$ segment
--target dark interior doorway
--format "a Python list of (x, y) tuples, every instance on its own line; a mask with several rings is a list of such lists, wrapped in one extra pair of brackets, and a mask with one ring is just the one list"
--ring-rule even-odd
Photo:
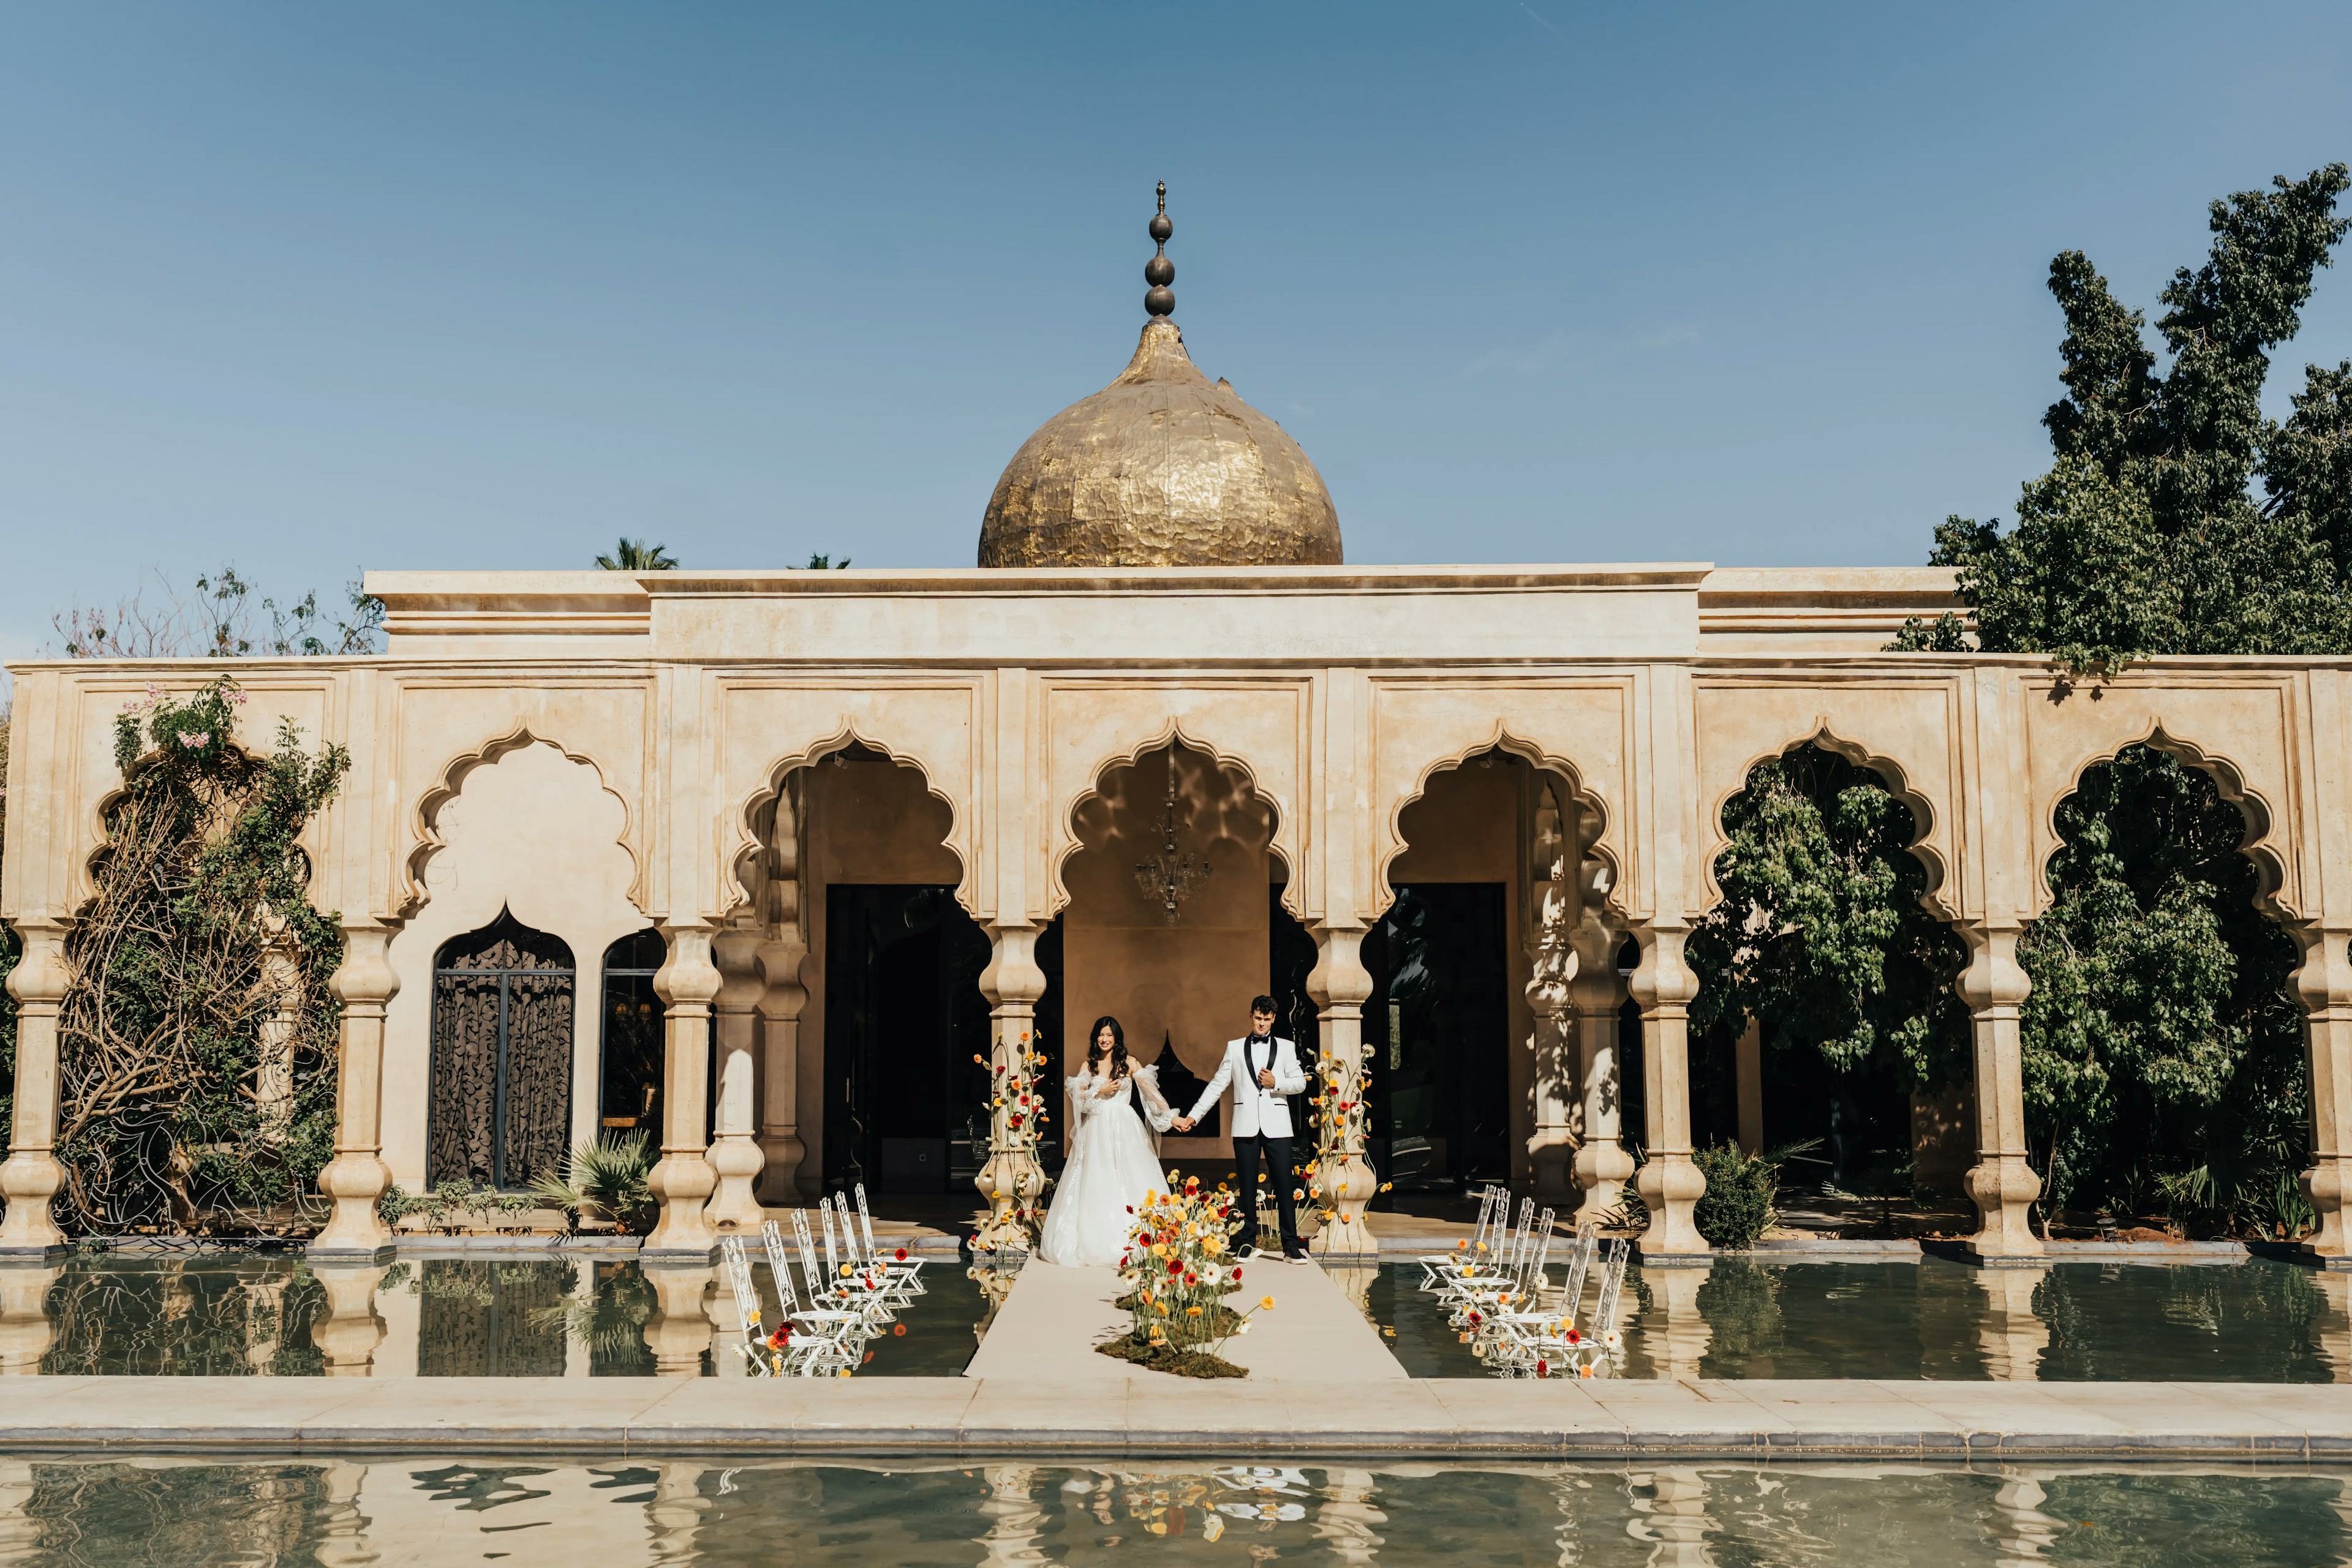
[(985, 1148), (991, 1016), (977, 984), (991, 952), (983, 931), (956, 902), (952, 886), (835, 884), (827, 888), (824, 1033), (825, 1119), (824, 1182), (833, 1190), (861, 1180), (877, 1192), (940, 1194), (977, 1174), (971, 1154), (975, 1118)]
[(1509, 1181), (1509, 982), (1505, 883), (1415, 883), (1398, 887), (1394, 903), (1363, 942), (1363, 961), (1374, 985), (1364, 1012), (1363, 1039), (1373, 1050), (1368, 1142), (1375, 1167), (1398, 1192), (1459, 1192), (1479, 1183)]
[(619, 1137), (642, 1130), (657, 1144), (659, 1139), (664, 1047), (664, 1006), (654, 988), (654, 977), (665, 960), (666, 945), (659, 930), (648, 928), (614, 941), (603, 957), (600, 1027), (600, 1130)]

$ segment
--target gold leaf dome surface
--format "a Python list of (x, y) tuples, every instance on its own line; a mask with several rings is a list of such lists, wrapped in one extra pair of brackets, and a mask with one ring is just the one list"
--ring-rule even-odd
[(1315, 465), (1278, 425), (1236, 396), (1227, 384), (1209, 381), (1190, 360), (1174, 321), (1157, 313), (1145, 326), (1130, 364), (1109, 385), (1049, 419), (1019, 448), (999, 479), (984, 514), (977, 560), (982, 567), (1338, 564), (1343, 559), (1336, 510)]

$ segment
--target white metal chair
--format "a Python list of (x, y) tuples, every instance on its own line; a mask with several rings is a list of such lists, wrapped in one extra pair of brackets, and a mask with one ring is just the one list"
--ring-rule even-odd
[(865, 1313), (855, 1310), (800, 1306), (780, 1224), (772, 1218), (762, 1221), (762, 1242), (778, 1298), (780, 1321), (793, 1324), (796, 1331), (779, 1364), (779, 1372), (795, 1372), (802, 1375), (823, 1375), (855, 1367), (860, 1363), (866, 1327)]
[(1423, 1269), (1423, 1289), (1433, 1290), (1442, 1288), (1444, 1282), (1483, 1259), (1490, 1246), (1489, 1235), (1498, 1215), (1507, 1215), (1508, 1192), (1505, 1188), (1490, 1184), (1483, 1190), (1475, 1228), (1472, 1237), (1460, 1242), (1453, 1252), (1423, 1255), (1418, 1259)]
[(884, 1259), (876, 1244), (866, 1187), (861, 1180), (854, 1187), (859, 1221), (869, 1262), (883, 1268), (889, 1276), (905, 1280), (905, 1293), (910, 1296), (928, 1293), (920, 1277), (926, 1259), (911, 1256), (904, 1259)]

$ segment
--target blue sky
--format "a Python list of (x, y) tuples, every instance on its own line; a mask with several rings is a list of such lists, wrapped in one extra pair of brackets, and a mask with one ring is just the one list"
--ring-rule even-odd
[[(2042, 461), (2060, 323), (2042, 281), (2053, 251), (2082, 247), (2137, 305), (2202, 253), (2209, 199), (2352, 154), (2352, 10), (2342, 5), (1736, 6), (1524, 4), (1203, 6), (37, 4), (9, 2), (0, 33), (0, 656), (36, 652), (56, 609), (229, 560), (273, 592), (333, 587), (358, 568), (582, 566), (621, 532), (661, 540), (689, 566), (781, 566), (824, 549), (869, 565), (968, 564), (995, 475), (1030, 429), (1117, 374), (1139, 329), (1152, 182), (1170, 183), (1179, 316), (1197, 362), (1286, 426), (1323, 470), (1354, 562), (1710, 560), (1727, 563), (1916, 563), (1946, 512), (2001, 513)], [(2280, 403), (2305, 360), (2352, 356), (2352, 264), (2327, 274), (2274, 383)]]

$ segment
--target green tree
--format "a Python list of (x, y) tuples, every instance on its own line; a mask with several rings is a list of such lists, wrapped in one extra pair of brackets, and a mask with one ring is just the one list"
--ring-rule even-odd
[[(2159, 297), (2167, 309), (2155, 325), (2170, 358), (2160, 367), (2139, 311), (2125, 309), (2081, 251), (2063, 252), (2052, 262), (2049, 286), (2064, 316), (2060, 397), (2043, 415), (2056, 460), (2049, 473), (2024, 485), (2015, 529), (1953, 516), (1938, 529), (1932, 561), (1957, 568), (1958, 597), (1973, 611), (1979, 645), (1990, 651), (2046, 652), (2073, 672), (2101, 677), (2152, 653), (2328, 654), (2352, 651), (2352, 609), (2344, 566), (2352, 551), (2352, 457), (2347, 454), (2348, 364), (2331, 372), (2314, 366), (2288, 422), (2271, 422), (2260, 409), (2272, 350), (2294, 336), (2315, 279), (2347, 230), (2334, 210), (2352, 174), (2339, 163), (2264, 192), (2242, 192), (2210, 205), (2211, 248), (2203, 267), (2179, 269)], [(1918, 648), (1953, 633), (1913, 623), (1896, 646)]]
[[(2340, 163), (2210, 205), (2210, 250), (2198, 269), (2180, 268), (2160, 295), (2162, 356), (2082, 253), (2054, 258), (2049, 286), (2063, 312), (2062, 396), (2044, 415), (2054, 462), (2022, 489), (2014, 529), (1954, 516), (1937, 529), (1933, 561), (1951, 565), (1982, 649), (2046, 654), (2066, 673), (2104, 679), (2135, 658), (2165, 654), (2341, 654), (2352, 651), (2352, 363), (2311, 367), (2285, 421), (2267, 419), (2260, 405), (2273, 351), (2295, 334), (2316, 275), (2347, 232), (2335, 207), (2352, 178)], [(2301, 1210), (2291, 1174), (2303, 1163), (2307, 1117), (2297, 1011), (2284, 991), (2296, 962), (2292, 943), (2258, 911), (2256, 869), (2240, 851), (2246, 821), (2207, 776), (2145, 746), (2090, 768), (2057, 815), (2062, 846), (2046, 870), (2053, 903), (2019, 944), (2032, 986), (2021, 1022), (2028, 1131), (2045, 1165), (2046, 1202), (2141, 1209), (2156, 1203), (2271, 1234), (2292, 1233)], [(1949, 652), (1967, 645), (1958, 616), (1907, 624), (1895, 647)]]
[[(2058, 807), (2061, 847), (2048, 869), (2053, 904), (2021, 939), (2018, 956), (2034, 983), (2022, 1009), (2023, 1086), (2029, 1123), (2052, 1207), (2098, 1204), (2137, 1213), (2160, 1205), (2273, 1229), (2278, 1170), (2299, 1165), (2307, 1110), (2299, 1013), (2284, 990), (2298, 959), (2293, 942), (2257, 910), (2258, 870), (2241, 851), (2245, 818), (2207, 775), (2145, 745), (2087, 771), (2079, 789)], [(2193, 1184), (2165, 1179), (2197, 1171)]]
[(598, 568), (610, 571), (646, 572), (677, 569), (678, 563), (660, 543), (620, 537), (613, 553), (597, 555), (595, 564)]
[(1851, 1095), (1857, 1079), (1874, 1075), (1894, 1090), (1938, 1089), (1961, 1079), (1967, 1067), (1968, 1016), (1950, 986), (1966, 960), (1962, 945), (1923, 906), (1927, 871), (1910, 849), (1918, 831), (1912, 814), (1875, 774), (1816, 744), (1808, 743), (1752, 768), (1746, 787), (1723, 808), (1727, 845), (1714, 867), (1722, 897), (1692, 934), (1686, 953), (1702, 984), (1692, 1010), (1693, 1028), (1719, 1043), (1738, 1035), (1750, 1017), (1760, 1022), (1766, 1050), (1815, 1055)]

